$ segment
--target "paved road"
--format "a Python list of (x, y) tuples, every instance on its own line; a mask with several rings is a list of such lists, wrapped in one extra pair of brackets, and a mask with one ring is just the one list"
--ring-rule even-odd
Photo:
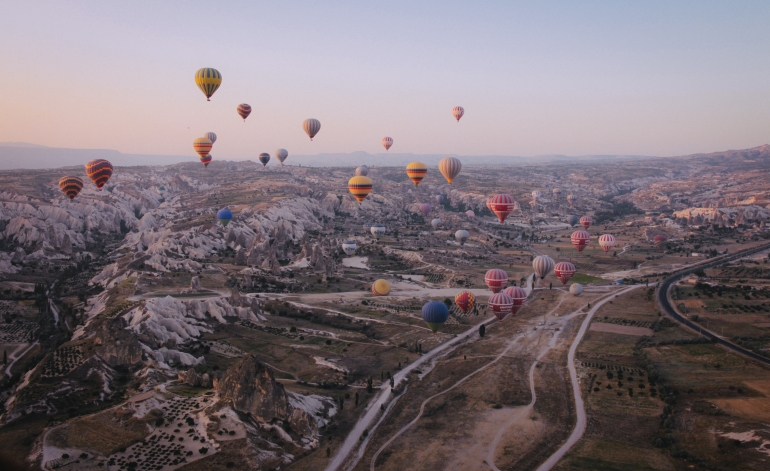
[(760, 245), (754, 248), (748, 249), (729, 255), (716, 258), (698, 265), (678, 272), (665, 279), (660, 285), (656, 295), (659, 304), (664, 312), (671, 318), (693, 331), (734, 352), (759, 362), (766, 365), (770, 365), (770, 359), (759, 355), (749, 350), (737, 345), (709, 330), (691, 321), (683, 316), (675, 309), (670, 300), (668, 295), (672, 285), (677, 281), (683, 277), (691, 274), (696, 270), (714, 267), (736, 259), (743, 258), (764, 250), (770, 249), (770, 243)]

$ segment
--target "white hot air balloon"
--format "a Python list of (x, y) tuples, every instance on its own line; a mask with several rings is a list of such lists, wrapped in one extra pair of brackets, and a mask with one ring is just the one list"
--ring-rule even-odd
[(440, 172), (445, 178), (450, 185), (460, 172), (462, 168), (462, 165), (460, 160), (454, 157), (446, 157), (439, 162), (438, 167)]
[(370, 231), (375, 238), (379, 238), (380, 236), (384, 235), (386, 231), (386, 227), (384, 225), (378, 224), (374, 224), (376, 225), (372, 225)]
[(384, 137), (382, 140), (382, 144), (386, 151), (391, 147), (393, 143), (393, 139), (390, 137)]
[(555, 265), (554, 261), (549, 257), (545, 255), (541, 255), (534, 258), (533, 263), (533, 267), (535, 271), (537, 276), (541, 279), (545, 278), (553, 269)]
[(455, 232), (455, 238), (462, 246), (469, 239), (470, 235), (468, 231), (466, 230), (459, 230)]
[(216, 142), (217, 138), (216, 134), (213, 132), (206, 132), (202, 137), (209, 139), (212, 143), (212, 144)]
[(357, 248), (357, 245), (355, 241), (351, 240), (347, 240), (343, 242), (342, 247), (343, 251), (349, 256), (352, 256), (355, 252)]
[(443, 225), (443, 221), (439, 218), (434, 218), (431, 222), (431, 226), (432, 226), (434, 230), (438, 229), (439, 227)]
[(577, 283), (574, 283), (570, 286), (569, 291), (570, 293), (575, 296), (579, 296), (583, 293), (583, 288), (581, 284)]
[(283, 163), (286, 159), (288, 156), (288, 152), (286, 149), (280, 148), (275, 151), (275, 155), (278, 161), (279, 160), (281, 164), (282, 165), (284, 164)]
[(369, 171), (368, 167), (366, 165), (362, 165), (362, 166), (356, 168), (355, 173), (356, 176), (367, 176)]
[(475, 212), (471, 210), (468, 210), (464, 213), (470, 218), (474, 218), (475, 216)]
[(321, 123), (316, 119), (306, 119), (303, 123), (303, 129), (309, 137), (311, 141), (320, 130), (321, 128)]
[(616, 240), (614, 236), (610, 234), (604, 234), (599, 237), (599, 245), (606, 253), (614, 247), (616, 243)]

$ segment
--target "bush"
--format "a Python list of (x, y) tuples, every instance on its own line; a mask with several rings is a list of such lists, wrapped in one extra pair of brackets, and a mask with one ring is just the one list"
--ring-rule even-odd
[(199, 453), (202, 454), (206, 454), (208, 452), (208, 448), (204, 447), (203, 447), (199, 449)]

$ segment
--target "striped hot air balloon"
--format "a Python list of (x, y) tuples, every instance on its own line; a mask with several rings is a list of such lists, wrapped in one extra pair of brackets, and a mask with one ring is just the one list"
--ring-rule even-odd
[(280, 148), (275, 151), (275, 155), (283, 167), (283, 162), (285, 161), (288, 156), (288, 152), (286, 149)]
[(460, 229), (462, 230), (457, 230), (455, 233), (455, 238), (461, 245), (462, 246), (469, 239), (470, 235), (468, 231), (464, 230)]
[(82, 179), (72, 176), (63, 176), (59, 181), (59, 186), (61, 191), (71, 200), (75, 198), (79, 193), (82, 189), (83, 185)]
[(420, 204), (419, 209), (423, 216), (427, 216), (432, 211), (432, 207), (431, 205), (427, 203), (422, 203), (424, 204)]
[(213, 132), (206, 132), (202, 137), (209, 139), (212, 143), (212, 144), (216, 142), (217, 139), (217, 135)]
[(590, 236), (587, 231), (581, 230), (577, 230), (571, 234), (571, 240), (573, 247), (577, 248), (578, 252), (582, 252), (583, 250), (588, 244), (590, 240)]
[(615, 246), (616, 242), (616, 238), (610, 234), (604, 234), (599, 237), (598, 241), (600, 246), (606, 253)]
[(245, 123), (245, 120), (250, 114), (252, 110), (251, 106), (247, 104), (244, 103), (237, 106), (237, 112), (243, 119)]
[(224, 226), (225, 226), (232, 220), (233, 216), (232, 211), (228, 208), (223, 208), (218, 211), (216, 216), (220, 223)]
[(389, 137), (384, 137), (382, 140), (382, 144), (386, 151), (391, 147), (393, 143), (393, 139)]
[(261, 153), (258, 158), (258, 159), (263, 165), (264, 168), (268, 163), (270, 160), (270, 155), (267, 153)]
[(553, 192), (554, 199), (559, 200), (562, 193), (560, 189), (559, 188), (555, 188), (551, 191)]
[(475, 304), (475, 295), (468, 291), (464, 291), (456, 294), (454, 301), (457, 306), (463, 313), (467, 314), (474, 308)]
[(536, 274), (541, 280), (545, 278), (551, 271), (554, 267), (554, 261), (549, 256), (545, 255), (539, 255), (533, 259), (533, 268)]
[(503, 292), (512, 298), (513, 304), (511, 310), (512, 314), (516, 314), (526, 303), (527, 295), (526, 291), (522, 288), (515, 286), (507, 287)]
[(348, 188), (350, 192), (358, 202), (360, 204), (368, 195), (372, 189), (372, 180), (367, 177), (363, 176), (354, 176), (349, 180), (348, 184)]
[(206, 155), (208, 155), (213, 146), (213, 142), (209, 139), (205, 137), (201, 137), (194, 140), (193, 145), (195, 152), (199, 154), (200, 158)]
[(589, 216), (584, 216), (580, 218), (579, 222), (582, 227), (586, 230), (590, 227), (593, 222), (592, 218)]
[(410, 162), (406, 167), (406, 174), (417, 187), (423, 179), (427, 173), (427, 167), (424, 163), (420, 162)]
[(492, 310), (495, 316), (501, 321), (509, 314), (512, 312), (513, 304), (513, 299), (508, 295), (503, 292), (497, 292), (488, 298), (487, 304)]
[(368, 167), (365, 165), (363, 165), (356, 168), (355, 173), (356, 176), (367, 176), (369, 171)]
[(195, 81), (200, 90), (204, 93), (207, 98), (207, 101), (210, 101), (210, 98), (220, 86), (222, 81), (222, 76), (216, 69), (210, 68), (202, 68), (197, 71), (195, 75)]
[(213, 157), (209, 154), (200, 157), (200, 161), (206, 168), (211, 161)]
[(667, 239), (665, 236), (661, 235), (657, 235), (653, 238), (653, 242), (655, 246), (658, 250), (662, 250), (665, 245), (666, 241), (667, 243)]
[(372, 284), (371, 289), (372, 293), (376, 296), (386, 296), (389, 294), (391, 287), (389, 282), (383, 279), (378, 279)]
[(312, 119), (306, 119), (303, 123), (303, 129), (309, 137), (311, 141), (312, 141), (316, 134), (320, 131), (321, 125), (320, 121), (310, 118)]
[(460, 160), (454, 157), (446, 157), (439, 162), (438, 166), (439, 170), (445, 178), (450, 185), (460, 172), (462, 168), (462, 165)]
[(109, 161), (102, 159), (95, 159), (88, 162), (85, 166), (86, 174), (96, 186), (99, 191), (107, 182), (110, 178), (113, 172), (113, 166)]
[(460, 106), (455, 106), (452, 110), (452, 114), (458, 123), (464, 114), (464, 108)]
[(501, 224), (503, 224), (508, 215), (513, 211), (515, 203), (512, 197), (507, 194), (498, 194), (488, 201), (488, 206), (493, 213), (497, 216)]
[(422, 317), (432, 331), (435, 332), (446, 322), (449, 316), (449, 312), (448, 308), (443, 302), (432, 301), (425, 304), (422, 308)]
[(561, 281), (563, 285), (566, 285), (567, 283), (575, 273), (577, 271), (573, 263), (567, 262), (559, 262), (554, 268), (554, 273), (559, 280)]
[(493, 209), (492, 208), (492, 200), (491, 198), (487, 200), (485, 204), (486, 204), (487, 209), (491, 212), (494, 213)]
[(574, 195), (571, 194), (567, 196), (567, 200), (570, 206), (570, 207), (574, 207), (574, 206), (577, 201), (577, 197)]
[(508, 276), (506, 272), (500, 269), (492, 269), (487, 271), (485, 275), (485, 283), (493, 293), (497, 293), (504, 289), (508, 282)]

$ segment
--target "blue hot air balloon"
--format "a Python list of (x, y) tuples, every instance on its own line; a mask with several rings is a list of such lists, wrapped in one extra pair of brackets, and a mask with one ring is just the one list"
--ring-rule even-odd
[(438, 194), (440, 195), (436, 195), (435, 198), (438, 204), (441, 205), (444, 199), (444, 195), (442, 194)]
[(220, 209), (217, 213), (217, 218), (222, 225), (225, 226), (231, 221), (233, 216), (231, 211), (227, 208), (222, 208), (224, 209)]
[(433, 301), (425, 304), (422, 309), (422, 318), (428, 325), (433, 332), (435, 332), (445, 323), (449, 316), (449, 311), (446, 305), (441, 302)]
[(568, 218), (568, 222), (570, 226), (574, 227), (579, 221), (579, 217), (576, 215), (569, 215)]

